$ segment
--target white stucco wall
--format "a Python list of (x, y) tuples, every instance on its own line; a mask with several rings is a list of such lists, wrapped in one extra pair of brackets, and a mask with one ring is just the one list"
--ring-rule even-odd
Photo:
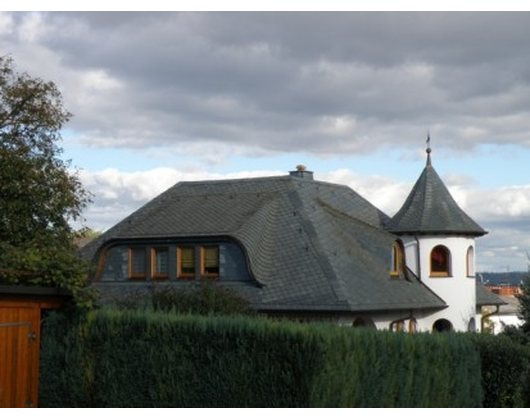
[[(418, 326), (421, 331), (432, 331), (433, 323), (440, 319), (446, 319), (450, 321), (455, 331), (467, 331), (471, 320), (475, 326), (474, 330), (478, 330), (480, 324), (476, 316), (476, 295), (474, 258), (472, 257), (470, 271), (473, 276), (468, 276), (468, 250), (470, 246), (475, 248), (474, 238), (449, 236), (423, 236), (413, 237), (401, 237), (405, 247), (405, 256), (407, 264), (412, 271), (435, 293), (448, 304), (448, 308), (418, 318)], [(446, 277), (431, 276), (430, 269), (430, 257), (432, 249), (439, 245), (445, 246), (451, 252), (451, 275)]]
[(502, 332), (506, 326), (511, 326), (518, 327), (522, 325), (523, 321), (515, 314), (501, 314), (499, 315), (494, 315), (488, 318), (493, 322), (493, 333), (498, 334)]

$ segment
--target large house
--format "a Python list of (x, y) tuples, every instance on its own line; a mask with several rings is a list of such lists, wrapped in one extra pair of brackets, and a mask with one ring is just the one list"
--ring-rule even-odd
[(482, 305), (503, 305), (498, 297), (484, 290), (475, 280), (475, 238), (487, 234), (456, 203), (433, 167), (428, 148), (426, 166), (401, 209), (392, 219), (348, 187), (314, 180), (313, 173), (301, 167), (285, 176), (231, 180), (178, 183), (113, 227), (83, 249), (83, 255), (95, 264), (90, 281), (99, 288), (106, 300), (141, 291), (154, 284), (185, 287), (206, 277), (242, 294), (259, 312), (267, 315), (305, 320), (330, 320), (346, 325), (410, 331), (480, 330)]

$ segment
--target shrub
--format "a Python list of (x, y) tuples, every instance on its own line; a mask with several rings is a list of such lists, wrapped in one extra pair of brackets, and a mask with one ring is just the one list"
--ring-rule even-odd
[(123, 310), (136, 309), (152, 309), (156, 311), (199, 314), (206, 315), (232, 315), (236, 314), (251, 315), (256, 314), (249, 302), (236, 292), (211, 279), (204, 279), (198, 282), (191, 282), (184, 285), (174, 285), (152, 286), (147, 290), (139, 290), (115, 299), (112, 306)]
[(484, 407), (524, 407), (528, 401), (525, 402), (529, 380), (530, 356), (528, 347), (523, 346), (515, 342), (506, 336), (494, 336), (486, 334), (472, 334), (471, 337), (480, 353), (482, 373), (482, 385), (484, 392)]

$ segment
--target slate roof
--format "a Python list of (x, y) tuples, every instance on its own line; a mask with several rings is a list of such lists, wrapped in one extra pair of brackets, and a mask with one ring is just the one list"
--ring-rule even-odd
[(384, 230), (390, 218), (348, 187), (291, 176), (276, 177), (215, 181), (178, 183), (125, 219), (82, 250), (82, 254), (89, 259), (94, 257), (100, 247), (112, 241), (142, 238), (179, 238), (224, 237), (233, 239), (241, 244), (246, 254), (251, 274), (260, 287), (243, 286), (245, 294), (257, 308), (264, 310), (292, 311), (377, 311), (397, 309), (438, 309), (448, 305), (415, 277), (392, 279), (389, 275), (392, 245), (396, 237)]
[(476, 306), (494, 306), (507, 305), (507, 303), (499, 296), (495, 294), (490, 291), (484, 286), (478, 282), (476, 284)]
[(427, 164), (404, 204), (391, 220), (388, 231), (398, 234), (453, 234), (477, 236), (481, 236), (488, 233), (475, 222), (458, 206), (432, 165), (429, 155)]

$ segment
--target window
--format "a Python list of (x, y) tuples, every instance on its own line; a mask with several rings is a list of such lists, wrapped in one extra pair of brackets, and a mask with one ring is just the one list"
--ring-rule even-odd
[(358, 328), (362, 327), (363, 328), (367, 328), (376, 329), (375, 323), (371, 320), (373, 319), (363, 316), (362, 316), (355, 319), (352, 325), (354, 328)]
[(391, 276), (398, 276), (403, 271), (404, 263), (404, 255), (403, 244), (399, 241), (395, 241), (392, 247), (392, 253), (391, 268), (390, 272)]
[(416, 333), (417, 331), (417, 321), (415, 318), (411, 318), (409, 321), (408, 332), (411, 333)]
[(219, 247), (215, 246), (209, 246), (207, 247), (201, 247), (201, 276), (206, 277), (219, 277), (220, 272), (219, 267)]
[(157, 247), (152, 249), (151, 262), (152, 278), (167, 278), (169, 275), (169, 251), (167, 247)]
[(474, 250), (472, 246), (470, 246), (467, 251), (466, 260), (466, 273), (467, 277), (474, 277), (475, 275), (474, 253)]
[(390, 325), (390, 330), (394, 332), (400, 332), (404, 331), (405, 326), (405, 322), (403, 320), (399, 320), (399, 321), (392, 322)]
[(432, 249), (430, 257), (430, 270), (431, 276), (447, 277), (451, 275), (450, 264), (450, 252), (445, 246), (439, 245)]
[(129, 248), (129, 278), (146, 278), (146, 255), (145, 248), (138, 247), (136, 248)]
[(454, 330), (452, 324), (449, 320), (445, 319), (438, 319), (438, 320), (434, 322), (432, 329), (433, 332), (450, 332)]
[(475, 318), (470, 318), (469, 322), (468, 323), (468, 331), (471, 332), (476, 332), (476, 323)]
[(195, 266), (196, 268), (195, 259), (195, 247), (178, 247), (177, 250), (177, 277), (182, 278), (195, 278)]

